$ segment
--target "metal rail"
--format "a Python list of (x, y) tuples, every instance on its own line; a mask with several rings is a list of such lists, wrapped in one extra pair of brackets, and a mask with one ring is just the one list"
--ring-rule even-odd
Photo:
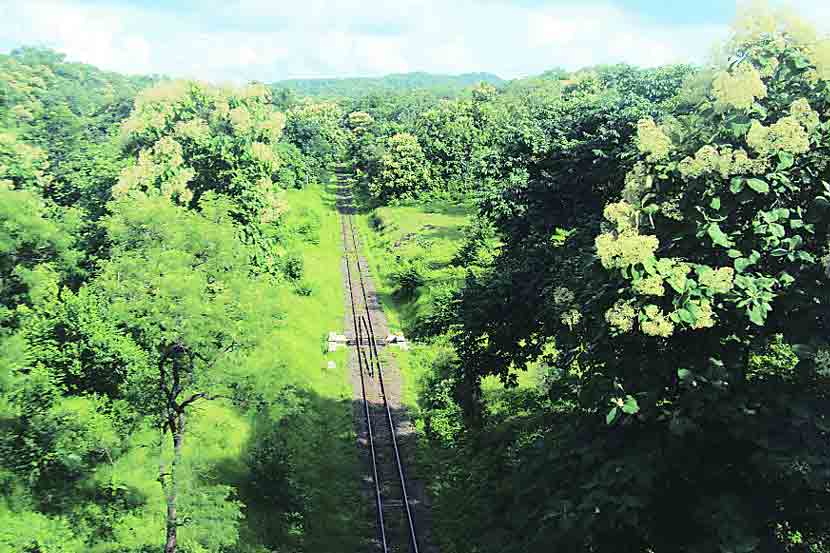
[(367, 430), (371, 461), (373, 481), (375, 490), (375, 499), (377, 514), (377, 520), (379, 532), (379, 538), (383, 553), (389, 553), (383, 510), (383, 503), (377, 465), (377, 458), (374, 441), (374, 436), (367, 397), (364, 374), (364, 367), (365, 352), (363, 352), (364, 357), (361, 359), (361, 321), (357, 315), (356, 304), (353, 292), (351, 271), (344, 224), (342, 228), (343, 232), (344, 246), (346, 250), (345, 260), (353, 322), (356, 333), (356, 355), (359, 367), (364, 413), (367, 424)]
[[(368, 405), (364, 375), (364, 366), (372, 378), (376, 372), (390, 436), (402, 497), (402, 503), (406, 514), (411, 553), (419, 553), (419, 549), (414, 518), (408, 496), (405, 474), (397, 441), (395, 426), (387, 396), (383, 376), (382, 363), (379, 355), (377, 341), (371, 317), (369, 303), (359, 256), (359, 243), (353, 222), (351, 213), (344, 212), (341, 227), (346, 255), (346, 267), (354, 326), (356, 333), (357, 354), (360, 370), (364, 409), (369, 433), (370, 451), (375, 485), (379, 530), (384, 553), (388, 552), (388, 548), (383, 511), (383, 500), (378, 478), (376, 454), (371, 420)], [(348, 252), (348, 241), (346, 235), (346, 224), (348, 224), (352, 240), (351, 241), (365, 313), (359, 317), (354, 295), (352, 274)], [(362, 344), (364, 331), (368, 336), (369, 359), (366, 359), (365, 350), (361, 359)]]

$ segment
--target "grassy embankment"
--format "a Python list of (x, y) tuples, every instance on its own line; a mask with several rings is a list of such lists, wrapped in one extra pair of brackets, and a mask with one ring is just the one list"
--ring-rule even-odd
[[(466, 270), (452, 262), (465, 240), (464, 228), (471, 220), (475, 206), (433, 202), (419, 205), (381, 207), (359, 216), (359, 230), (378, 293), (392, 330), (402, 330), (412, 339), (412, 332), (435, 307), (433, 299), (441, 297), (444, 289), (462, 286)], [(453, 444), (460, 429), (460, 413), (452, 405), (452, 391), (440, 384), (442, 368), (447, 359), (453, 359), (452, 347), (446, 336), (422, 340), (413, 340), (410, 351), (386, 350), (397, 359), (402, 374), (403, 398), (418, 433), (415, 471), (425, 477), (433, 500), (432, 540), (441, 547), (448, 550), (461, 530), (457, 526), (455, 497), (443, 497), (447, 467), (458, 462)], [(522, 413), (525, 394), (538, 384), (538, 377), (535, 366), (519, 374), (519, 389), (506, 389), (496, 377), (485, 378), (482, 383), (487, 409), (495, 420), (506, 420)], [(430, 439), (425, 439), (427, 424), (431, 428)]]
[[(377, 290), (392, 330), (402, 330), (408, 334), (431, 309), (434, 296), (443, 288), (460, 286), (463, 282), (465, 268), (452, 265), (452, 261), (464, 241), (463, 229), (470, 221), (475, 209), (471, 204), (454, 205), (444, 202), (432, 201), (426, 204), (377, 208), (359, 217), (359, 227)], [(409, 352), (395, 352), (404, 380), (404, 397), (409, 407), (417, 409), (417, 402), (419, 382), (429, 371), (433, 361), (446, 346), (446, 341), (439, 340), (428, 343), (415, 342)], [(504, 389), (496, 378), (487, 378), (482, 382), (485, 393), (494, 396)], [(519, 375), (520, 387), (536, 385), (536, 374), (532, 369)], [(418, 275), (416, 279), (411, 278), (413, 266)], [(419, 282), (413, 289), (409, 289), (413, 280)]]
[[(245, 359), (248, 394), (253, 399), (244, 409), (224, 401), (204, 402), (195, 409), (185, 444), (182, 510), (186, 517), (190, 503), (201, 504), (200, 512), (214, 511), (218, 518), (224, 501), (188, 493), (189, 482), (199, 481), (219, 487), (229, 484), (237, 490), (230, 496), (245, 505), (240, 526), (240, 553), (264, 553), (269, 551), (354, 552), (365, 550), (364, 537), (371, 535), (358, 477), (360, 471), (352, 419), (352, 395), (346, 352), (326, 353), (323, 339), (328, 331), (341, 329), (344, 315), (339, 218), (334, 207), (333, 187), (315, 186), (286, 193), (288, 235), (284, 250), (303, 257), (303, 288), (312, 290), (310, 295), (299, 295), (292, 284), (281, 286), (278, 293), (283, 315), (269, 340)], [(158, 465), (154, 452), (155, 432), (149, 431), (139, 439), (147, 442), (119, 461), (128, 476), (124, 484), (148, 498), (147, 507), (153, 509), (153, 525), (136, 524), (127, 535), (118, 537), (125, 542), (152, 542), (163, 533), (163, 496), (155, 477)], [(183, 526), (181, 534), (185, 544), (189, 539), (203, 543), (212, 538)], [(337, 368), (327, 369), (329, 361), (335, 361)]]
[[(467, 205), (456, 206), (434, 202), (422, 205), (380, 207), (358, 218), (358, 226), (376, 288), (392, 331), (403, 331), (408, 337), (420, 317), (426, 315), (431, 306), (431, 300), (434, 293), (443, 286), (451, 286), (463, 277), (463, 271), (450, 264), (463, 241), (462, 229), (468, 222), (473, 207)], [(433, 360), (440, 352), (441, 344), (415, 342), (409, 351), (393, 350), (402, 373), (404, 402), (417, 413), (417, 403), (420, 381), (429, 371)], [(412, 279), (400, 278), (407, 268)], [(400, 290), (402, 281), (406, 289)]]
[[(303, 282), (312, 292), (310, 296), (298, 295), (285, 287), (281, 302), (286, 314), (284, 322), (275, 334), (273, 348), (275, 356), (287, 371), (290, 386), (298, 389), (303, 406), (280, 422), (277, 431), (293, 457), (291, 465), (304, 517), (302, 521), (302, 550), (311, 552), (358, 551), (364, 547), (362, 541), (368, 534), (363, 526), (371, 519), (366, 516), (357, 476), (360, 472), (352, 418), (352, 393), (345, 349), (332, 354), (326, 353), (324, 338), (329, 331), (342, 329), (344, 314), (341, 268), (342, 248), (339, 218), (335, 208), (334, 188), (331, 182), (328, 186), (288, 192), (286, 199), (291, 210), (286, 223), (297, 228), (305, 228), (319, 220), (319, 240), (299, 240), (289, 247), (302, 254), (304, 265)], [(259, 521), (251, 519), (253, 533), (271, 515), (266, 504)], [(336, 369), (326, 368), (330, 360), (336, 363)]]
[[(345, 349), (331, 354), (325, 352), (325, 336), (329, 331), (342, 329), (344, 313), (341, 271), (341, 238), (339, 218), (335, 208), (334, 186), (287, 191), (286, 200), (290, 208), (285, 221), (294, 231), (295, 239), (287, 241), (286, 250), (303, 255), (302, 287), (312, 291), (310, 295), (299, 295), (289, 287), (282, 288), (280, 302), (285, 312), (284, 320), (276, 330), (267, 355), (272, 356), (272, 370), (279, 374), (267, 392), (290, 398), (270, 411), (267, 417), (260, 416), (253, 421), (254, 431), (268, 437), (262, 440), (269, 446), (276, 443), (286, 457), (289, 472), (279, 488), (265, 495), (255, 487), (247, 490), (253, 500), (248, 502), (248, 517), (244, 535), (252, 545), (294, 538), (296, 550), (313, 552), (358, 551), (362, 549), (368, 520), (359, 487), (359, 465), (352, 420), (352, 393)], [(281, 492), (292, 499), (293, 505), (280, 505), (282, 520), (274, 524), (274, 502), (281, 503)], [(329, 361), (336, 362), (336, 369), (327, 368)], [(271, 537), (274, 530), (284, 535)], [(285, 389), (293, 391), (286, 396)]]

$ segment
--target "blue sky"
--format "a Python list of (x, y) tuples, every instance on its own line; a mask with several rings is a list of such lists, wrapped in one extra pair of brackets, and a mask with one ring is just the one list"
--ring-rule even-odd
[[(421, 71), (448, 73), (491, 71), (507, 78), (538, 73), (555, 66), (574, 68), (600, 63), (625, 62), (649, 66), (682, 61), (702, 61), (713, 43), (725, 36), (735, 9), (735, 0), (243, 0), (0, 0), (0, 51), (5, 52), (24, 44), (49, 46), (66, 53), (70, 59), (126, 73), (157, 73), (215, 81), (273, 80), (294, 77), (373, 76), (396, 72)], [(795, 9), (826, 28), (830, 22), (830, 0), (792, 0)]]

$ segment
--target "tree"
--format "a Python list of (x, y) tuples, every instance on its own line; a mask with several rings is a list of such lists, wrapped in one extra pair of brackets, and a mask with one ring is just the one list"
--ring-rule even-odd
[(361, 111), (350, 112), (346, 119), (345, 125), (349, 132), (348, 155), (354, 168), (364, 174), (368, 173), (374, 148), (377, 142), (375, 127), (376, 123), (373, 117), (368, 113)]
[(136, 99), (135, 111), (121, 124), (122, 137), (127, 153), (137, 154), (136, 163), (123, 171), (113, 193), (122, 196), (134, 190), (153, 191), (186, 206), (196, 207), (205, 192), (212, 191), (237, 200), (237, 212), (243, 223), (274, 222), (279, 210), (279, 202), (276, 196), (278, 184), (273, 181), (281, 164), (275, 149), (285, 123), (284, 115), (272, 109), (267, 87), (254, 85), (240, 90), (225, 90), (187, 81), (163, 82), (141, 93)]
[[(517, 491), (482, 495), (513, 516), (486, 515), (473, 545), (500, 551), (751, 551), (825, 551), (830, 531), (824, 512), (828, 509), (827, 412), (828, 251), (827, 70), (828, 42), (797, 21), (764, 11), (741, 18), (725, 59), (671, 98), (663, 86), (625, 84), (626, 89), (655, 90), (657, 103), (637, 94), (605, 94), (601, 69), (564, 88), (562, 104), (551, 103), (555, 132), (529, 134), (543, 153), (510, 180), (488, 190), (481, 205), (496, 224), (505, 243), (489, 275), (471, 278), (460, 296), (461, 327), (455, 341), (464, 363), (459, 377), (496, 373), (510, 385), (517, 369), (536, 363), (549, 366), (543, 421), (511, 434), (511, 429), (491, 426), (464, 455), (486, 454), (494, 431), (508, 436), (491, 455), (494, 467), (464, 483), (466, 491), (494, 477), (506, 480), (503, 488)], [(674, 71), (661, 73), (677, 90)]]
[(335, 102), (314, 102), (308, 101), (294, 107), (288, 111), (285, 131), (286, 139), (291, 143), (298, 147), (306, 158), (309, 165), (313, 167), (319, 181), (324, 180), (327, 167), (341, 158), (345, 150), (347, 137), (342, 125), (343, 112), (341, 107)]
[(202, 195), (199, 213), (184, 210), (159, 197), (148, 197), (139, 193), (119, 202), (106, 222), (109, 237), (113, 244), (113, 254), (92, 286), (108, 304), (111, 315), (149, 357), (145, 370), (127, 375), (126, 393), (137, 410), (153, 417), (163, 439), (159, 475), (167, 503), (165, 552), (176, 552), (178, 529), (183, 523), (178, 516), (180, 467), (189, 411), (199, 402), (232, 397), (244, 354), (257, 344), (272, 325), (278, 313), (273, 300), (273, 290), (262, 280), (250, 279), (251, 268), (246, 248), (236, 239), (230, 203), (211, 194)]
[(387, 139), (384, 154), (380, 157), (378, 174), (369, 183), (369, 190), (374, 198), (387, 202), (398, 202), (413, 198), (419, 193), (430, 189), (432, 180), (426, 158), (417, 138), (413, 135), (406, 133), (399, 133)]
[(477, 140), (479, 131), (476, 127), (472, 112), (472, 102), (461, 100), (440, 102), (438, 106), (426, 112), (419, 118), (417, 134), (426, 156), (433, 168), (434, 174), (450, 189), (472, 189), (472, 158), (475, 154)]
[(79, 275), (82, 253), (75, 248), (79, 223), (77, 211), (69, 210), (64, 211), (50, 210), (42, 199), (34, 191), (12, 189), (0, 182), (0, 321), (9, 326), (14, 326), (16, 308), (30, 302), (55, 280), (60, 279), (67, 281)]
[(278, 222), (286, 207), (280, 179), (280, 140), (286, 117), (272, 108), (268, 88), (257, 84), (238, 90), (227, 90), (187, 81), (163, 82), (137, 96), (135, 111), (120, 126), (126, 152), (137, 155), (136, 161), (123, 170), (112, 192), (117, 199), (137, 190), (162, 195), (181, 205), (197, 208), (203, 195), (211, 191), (233, 199), (233, 212), (247, 243), (254, 246), (251, 252), (261, 270), (277, 275), (278, 264), (274, 254)]

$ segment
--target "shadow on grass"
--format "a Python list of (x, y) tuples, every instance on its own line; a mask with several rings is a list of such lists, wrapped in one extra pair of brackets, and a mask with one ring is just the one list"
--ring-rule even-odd
[(469, 216), (474, 210), (474, 205), (468, 200), (460, 200), (456, 201), (446, 200), (429, 200), (420, 204), (415, 204), (421, 206), (426, 213), (433, 213), (451, 216)]
[(321, 194), (323, 205), (328, 209), (333, 210), (337, 210), (337, 203), (339, 186), (333, 177), (322, 184), (323, 194)]
[(355, 444), (351, 400), (325, 398), (309, 390), (291, 389), (282, 393), (266, 407), (252, 414), (252, 431), (243, 451), (244, 472), (233, 462), (216, 467), (215, 475), (220, 482), (234, 486), (244, 507), (244, 516), (240, 530), (240, 551), (262, 553), (273, 551), (354, 553), (365, 551), (373, 534), (372, 515), (361, 491), (359, 454)]
[(418, 236), (426, 240), (435, 240), (460, 241), (465, 237), (460, 227), (456, 226), (441, 226), (427, 225), (418, 231)]
[[(232, 461), (216, 467), (212, 475), (222, 483), (234, 486), (242, 503), (245, 517), (240, 528), (240, 552), (263, 553), (273, 551), (289, 551), (297, 553), (358, 553), (374, 548), (377, 531), (372, 484), (365, 479), (369, 473), (369, 459), (367, 450), (356, 445), (357, 436), (365, 442), (367, 436), (363, 403), (352, 399), (332, 400), (306, 390), (292, 390), (252, 416), (253, 430), (244, 448), (243, 461), (247, 470), (240, 471), (239, 464)], [(400, 498), (396, 466), (387, 432), (376, 427), (384, 421), (381, 404), (372, 404), (371, 409), (376, 438), (379, 476), (387, 501)], [(407, 491), (414, 497), (421, 497), (424, 476), (416, 465), (406, 461), (415, 457), (416, 436), (398, 436), (408, 482)], [(387, 533), (390, 543), (405, 543), (407, 534), (401, 508), (400, 517), (387, 513)], [(425, 507), (418, 502), (415, 518), (426, 517)], [(399, 410), (392, 410), (392, 418), (397, 421), (404, 414)]]

